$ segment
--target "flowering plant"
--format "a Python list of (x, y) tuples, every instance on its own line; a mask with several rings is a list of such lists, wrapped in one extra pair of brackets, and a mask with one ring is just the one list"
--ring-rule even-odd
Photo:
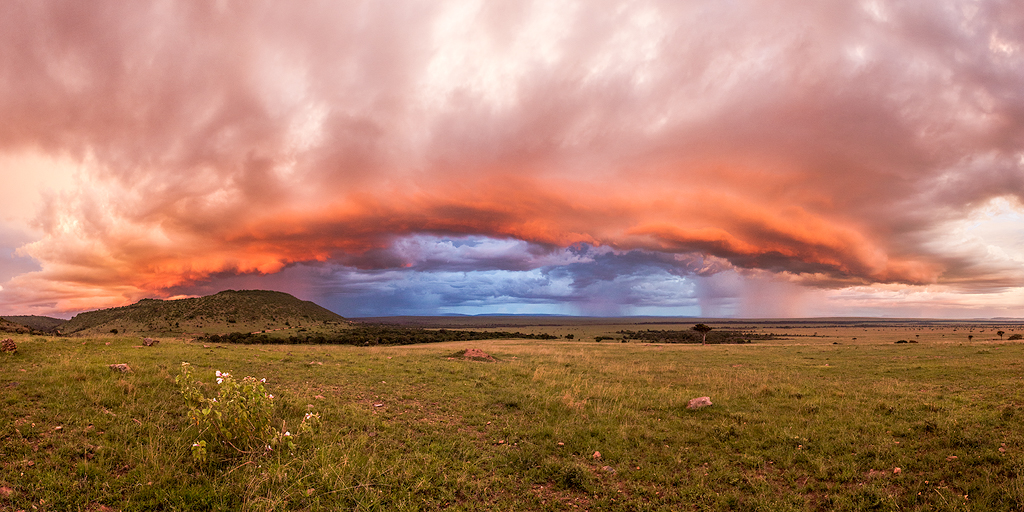
[[(283, 420), (279, 429), (274, 426), (274, 396), (266, 391), (264, 386), (266, 379), (258, 380), (250, 376), (244, 377), (241, 381), (235, 380), (230, 373), (218, 371), (214, 375), (217, 386), (217, 396), (208, 397), (203, 393), (202, 384), (193, 378), (191, 367), (188, 363), (182, 363), (182, 371), (175, 379), (189, 408), (189, 418), (199, 431), (198, 438), (192, 445), (192, 456), (198, 462), (206, 462), (211, 449), (221, 449), (231, 455), (253, 454), (273, 451), (279, 444), (292, 449), (296, 447), (291, 432), (285, 429)], [(301, 434), (311, 434), (320, 418), (318, 414), (307, 413), (297, 431)]]

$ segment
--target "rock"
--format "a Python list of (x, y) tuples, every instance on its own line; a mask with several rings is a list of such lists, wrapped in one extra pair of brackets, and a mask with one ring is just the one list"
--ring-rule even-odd
[(613, 467), (609, 466), (603, 466), (602, 469), (602, 471), (609, 473), (614, 474), (617, 472), (616, 471)]
[(946, 458), (947, 461), (953, 461), (958, 459), (958, 456), (954, 455), (951, 455)]
[(596, 450), (592, 456), (593, 460), (597, 460), (601, 459), (602, 456), (600, 452)]
[(479, 349), (471, 348), (456, 354), (452, 357), (462, 357), (460, 358), (476, 361), (496, 362), (495, 358)]
[(691, 399), (688, 403), (687, 409), (698, 409), (709, 406), (713, 405), (709, 397), (705, 396)]
[(902, 471), (901, 468), (897, 467), (896, 466), (893, 470), (893, 474), (896, 475), (901, 474)]
[(8, 338), (0, 341), (0, 352), (4, 352), (17, 353), (17, 347), (15, 343), (12, 339)]
[(159, 340), (152, 338), (147, 337), (143, 339), (143, 341), (145, 346), (152, 346), (158, 343), (160, 341)]
[(120, 363), (118, 364), (111, 364), (107, 366), (113, 371), (117, 371), (123, 373), (129, 373), (133, 371), (128, 364)]

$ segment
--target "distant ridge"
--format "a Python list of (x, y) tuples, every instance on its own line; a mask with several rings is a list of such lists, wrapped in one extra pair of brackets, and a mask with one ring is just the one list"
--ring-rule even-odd
[(80, 313), (61, 327), (63, 334), (91, 335), (108, 334), (132, 334), (169, 335), (191, 333), (249, 332), (348, 322), (342, 317), (310, 301), (303, 301), (287, 293), (262, 290), (226, 290), (210, 296), (173, 300), (144, 299), (132, 305)]
[(2, 317), (3, 319), (29, 328), (35, 330), (45, 332), (53, 332), (68, 321), (67, 320), (45, 316), (27, 315), (9, 315)]
[(0, 333), (28, 333), (33, 330), (28, 327), (5, 319), (0, 317)]

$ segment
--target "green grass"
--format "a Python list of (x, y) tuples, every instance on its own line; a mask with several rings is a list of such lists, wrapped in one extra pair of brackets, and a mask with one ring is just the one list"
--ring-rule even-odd
[[(139, 348), (135, 339), (17, 337), (19, 353), (0, 355), (0, 510), (397, 510), (1011, 510), (1024, 508), (1024, 391), (1020, 374), (1024, 345), (997, 342), (893, 344), (891, 339), (914, 334), (861, 332), (856, 342), (828, 337), (723, 346), (506, 340), (393, 347), (207, 345), (168, 339), (154, 347)], [(267, 389), (277, 397), (277, 415), (292, 426), (309, 410), (322, 414), (322, 428), (312, 441), (294, 451), (195, 466), (188, 451), (194, 438), (174, 378), (184, 360), (209, 382), (215, 370), (267, 378)], [(446, 358), (463, 348), (481, 348), (499, 359), (497, 363), (471, 362)], [(686, 410), (688, 399), (708, 395), (716, 405), (696, 411)], [(126, 362), (135, 372), (121, 375), (106, 366)]]

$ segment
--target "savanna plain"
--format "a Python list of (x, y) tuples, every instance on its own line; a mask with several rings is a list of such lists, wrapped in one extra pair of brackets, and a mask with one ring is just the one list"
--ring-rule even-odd
[[(740, 344), (647, 343), (624, 339), (620, 331), (690, 329), (693, 320), (662, 324), (621, 319), (517, 319), (516, 330), (556, 335), (554, 340), (510, 339), (395, 346), (212, 343), (185, 337), (165, 337), (151, 347), (132, 336), (66, 337), (14, 334), (17, 353), (0, 353), (0, 510), (642, 510), (1024, 510), (1024, 343), (1008, 339), (1024, 327), (1013, 323), (864, 321), (706, 322), (716, 329), (775, 335)], [(255, 378), (269, 395), (274, 428), (295, 438), (266, 450), (217, 451), (198, 458), (194, 448), (200, 433), (178, 381), (186, 361), (202, 395), (217, 398), (217, 371)], [(452, 319), (448, 328), (498, 329), (495, 318)], [(481, 349), (496, 360), (487, 362), (459, 357), (465, 349)], [(689, 399), (710, 396), (713, 406), (688, 410)], [(300, 435), (297, 427), (313, 414), (320, 420)], [(128, 364), (129, 372), (109, 368), (112, 364)]]

